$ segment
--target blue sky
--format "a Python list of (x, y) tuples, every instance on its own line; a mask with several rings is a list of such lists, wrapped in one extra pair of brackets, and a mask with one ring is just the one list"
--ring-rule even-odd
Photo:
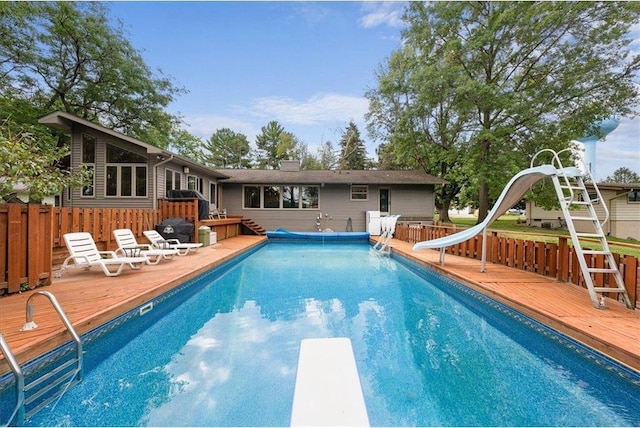
[[(246, 135), (251, 143), (269, 121), (276, 120), (306, 144), (313, 155), (324, 141), (331, 141), (335, 148), (350, 119), (356, 123), (367, 146), (369, 156), (374, 157), (378, 142), (368, 137), (364, 116), (369, 108), (364, 92), (376, 86), (375, 72), (400, 45), (402, 2), (277, 2), (260, 1), (252, 2), (107, 2), (112, 17), (122, 20), (126, 36), (152, 69), (158, 69), (189, 91), (169, 106), (169, 111), (183, 115), (190, 133), (207, 140), (217, 129), (226, 127)], [(619, 127), (604, 142), (597, 145), (597, 179), (604, 178), (622, 165), (640, 173), (640, 119), (622, 121)], [(640, 52), (640, 24), (634, 31), (639, 35), (635, 48)]]

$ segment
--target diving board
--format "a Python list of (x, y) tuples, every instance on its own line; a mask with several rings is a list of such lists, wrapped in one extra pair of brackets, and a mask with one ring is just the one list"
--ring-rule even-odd
[(369, 422), (366, 407), (350, 339), (346, 338), (316, 338), (302, 340), (300, 348), (290, 426), (369, 426)]

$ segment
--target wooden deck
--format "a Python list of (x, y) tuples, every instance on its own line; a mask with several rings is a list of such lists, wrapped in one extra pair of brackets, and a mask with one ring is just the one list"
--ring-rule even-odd
[[(532, 317), (582, 342), (639, 371), (640, 367), (640, 311), (629, 310), (615, 301), (608, 301), (606, 310), (593, 308), (586, 290), (568, 283), (562, 283), (539, 275), (488, 263), (486, 273), (480, 273), (480, 261), (447, 255), (444, 268), (438, 265), (439, 251), (429, 250), (414, 253), (410, 243), (393, 240), (393, 250), (420, 262), (427, 264), (467, 285)], [(224, 240), (213, 246), (200, 249), (197, 253), (162, 262), (158, 265), (143, 267), (141, 272), (127, 269), (118, 277), (106, 277), (98, 268), (91, 271), (68, 270), (64, 278), (55, 278), (52, 285), (37, 290), (53, 292), (80, 335), (104, 323), (212, 267), (264, 241), (266, 237), (241, 235)], [(26, 301), (34, 291), (24, 293), (0, 298), (0, 330), (21, 364), (34, 358), (70, 339), (54, 309), (44, 296), (34, 299), (34, 320), (39, 326), (36, 330), (20, 332), (25, 320)], [(0, 354), (0, 374), (9, 369)]]

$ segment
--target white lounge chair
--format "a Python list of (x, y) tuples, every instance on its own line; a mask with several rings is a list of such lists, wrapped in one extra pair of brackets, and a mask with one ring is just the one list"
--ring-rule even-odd
[(148, 244), (138, 244), (134, 234), (130, 229), (117, 229), (113, 231), (118, 247), (115, 253), (127, 256), (139, 255), (146, 256), (148, 259), (147, 264), (158, 264), (163, 259), (171, 259), (173, 256), (178, 254), (178, 251), (174, 249), (157, 249)]
[(161, 236), (157, 231), (153, 230), (143, 231), (144, 236), (151, 242), (152, 247), (159, 249), (163, 249), (168, 248), (172, 249), (177, 250), (179, 255), (182, 256), (189, 254), (187, 253), (198, 251), (196, 250), (204, 245), (201, 243), (182, 243), (176, 239), (166, 239)]
[[(96, 246), (95, 242), (90, 233), (84, 232), (68, 233), (63, 236), (66, 246), (70, 254), (64, 261), (58, 274), (59, 278), (67, 268), (72, 267), (82, 268), (87, 270), (94, 266), (98, 266), (102, 269), (106, 276), (119, 276), (125, 265), (129, 265), (134, 270), (140, 269), (148, 260), (146, 256), (132, 257), (120, 257), (113, 251), (99, 251)], [(110, 270), (108, 266), (115, 266), (118, 268), (114, 271)]]
[(211, 203), (210, 205), (209, 216), (210, 219), (213, 219), (217, 217), (219, 219), (225, 218), (226, 220), (227, 216), (226, 209), (219, 210), (216, 205), (216, 204)]

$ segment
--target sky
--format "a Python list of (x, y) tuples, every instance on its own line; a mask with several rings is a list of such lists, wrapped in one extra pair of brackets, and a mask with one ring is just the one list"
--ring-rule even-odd
[[(206, 141), (219, 128), (228, 128), (246, 135), (252, 144), (262, 128), (274, 119), (306, 144), (313, 155), (325, 141), (331, 141), (335, 149), (350, 120), (356, 124), (367, 147), (369, 157), (375, 157), (375, 149), (383, 141), (375, 141), (367, 134), (365, 116), (369, 108), (365, 93), (377, 86), (376, 73), (401, 43), (403, 2), (248, 2), (128, 2), (107, 2), (111, 18), (122, 21), (125, 36), (138, 51), (151, 69), (173, 79), (174, 83), (188, 90), (169, 105), (168, 111), (182, 116), (190, 133)], [(640, 118), (623, 120), (604, 142), (596, 144), (596, 179), (600, 180), (624, 166), (640, 174)], [(640, 53), (640, 23), (633, 29), (637, 36), (633, 48)]]

